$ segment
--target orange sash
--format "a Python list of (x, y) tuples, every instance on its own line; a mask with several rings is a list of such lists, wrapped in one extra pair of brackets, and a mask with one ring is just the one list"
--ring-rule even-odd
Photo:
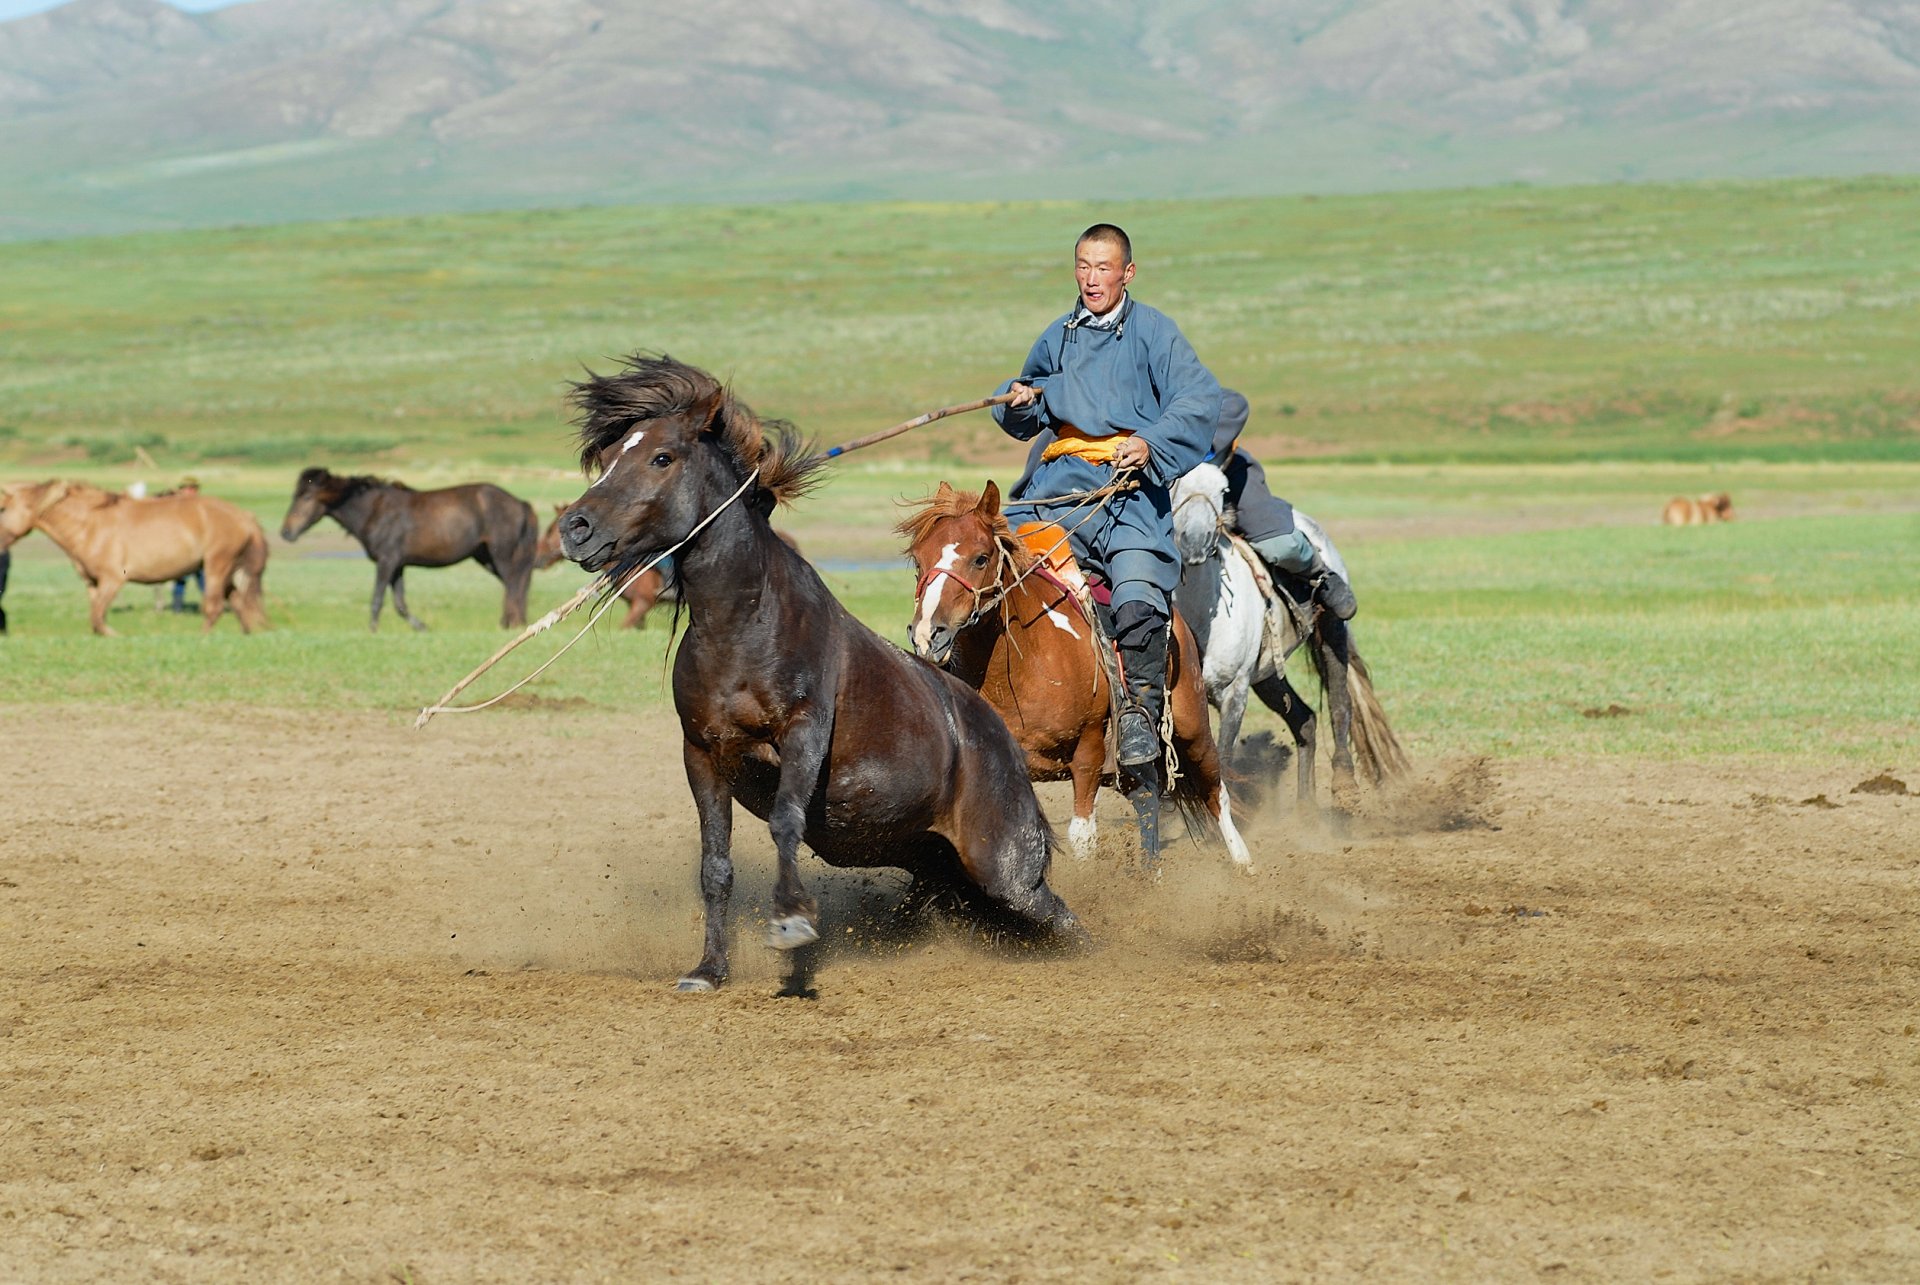
[(1091, 437), (1075, 426), (1063, 423), (1057, 430), (1057, 440), (1049, 444), (1042, 452), (1042, 461), (1049, 461), (1069, 455), (1098, 464), (1112, 464), (1122, 441), (1133, 434), (1127, 430), (1118, 430), (1110, 436)]

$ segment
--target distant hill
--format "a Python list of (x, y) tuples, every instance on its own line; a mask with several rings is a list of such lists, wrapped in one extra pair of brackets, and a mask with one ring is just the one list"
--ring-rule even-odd
[(1920, 171), (1920, 4), (1899, 0), (784, 0), (268, 0), (195, 16), (154, 0), (79, 0), (0, 27), (0, 237), (473, 208), (615, 202), (873, 197), (1113, 197), (1372, 190), (1399, 186)]

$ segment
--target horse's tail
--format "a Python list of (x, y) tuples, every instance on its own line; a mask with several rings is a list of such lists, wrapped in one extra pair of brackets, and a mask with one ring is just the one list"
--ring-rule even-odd
[(233, 589), (239, 599), (247, 605), (260, 625), (268, 624), (263, 603), (264, 571), (271, 551), (263, 529), (255, 519), (249, 525), (247, 540), (234, 564)]
[(1368, 666), (1355, 647), (1349, 646), (1349, 687), (1352, 710), (1352, 739), (1357, 768), (1375, 785), (1410, 771), (1410, 763), (1393, 730), (1377, 697)]

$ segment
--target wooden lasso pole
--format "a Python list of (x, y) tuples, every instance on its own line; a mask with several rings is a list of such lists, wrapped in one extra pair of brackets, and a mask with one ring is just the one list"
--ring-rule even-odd
[(934, 410), (891, 427), (830, 448), (823, 454), (829, 459), (870, 446), (946, 417), (1009, 403), (1015, 394), (1009, 393)]

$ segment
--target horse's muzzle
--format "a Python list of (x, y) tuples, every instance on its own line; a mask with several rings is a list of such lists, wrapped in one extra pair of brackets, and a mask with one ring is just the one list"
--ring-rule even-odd
[(599, 571), (612, 560), (615, 542), (600, 531), (591, 514), (574, 508), (558, 517), (561, 549), (565, 556), (589, 571)]
[(912, 649), (916, 655), (938, 666), (944, 666), (951, 657), (956, 635), (953, 631), (944, 626), (936, 625), (929, 629), (914, 629), (909, 632)]

